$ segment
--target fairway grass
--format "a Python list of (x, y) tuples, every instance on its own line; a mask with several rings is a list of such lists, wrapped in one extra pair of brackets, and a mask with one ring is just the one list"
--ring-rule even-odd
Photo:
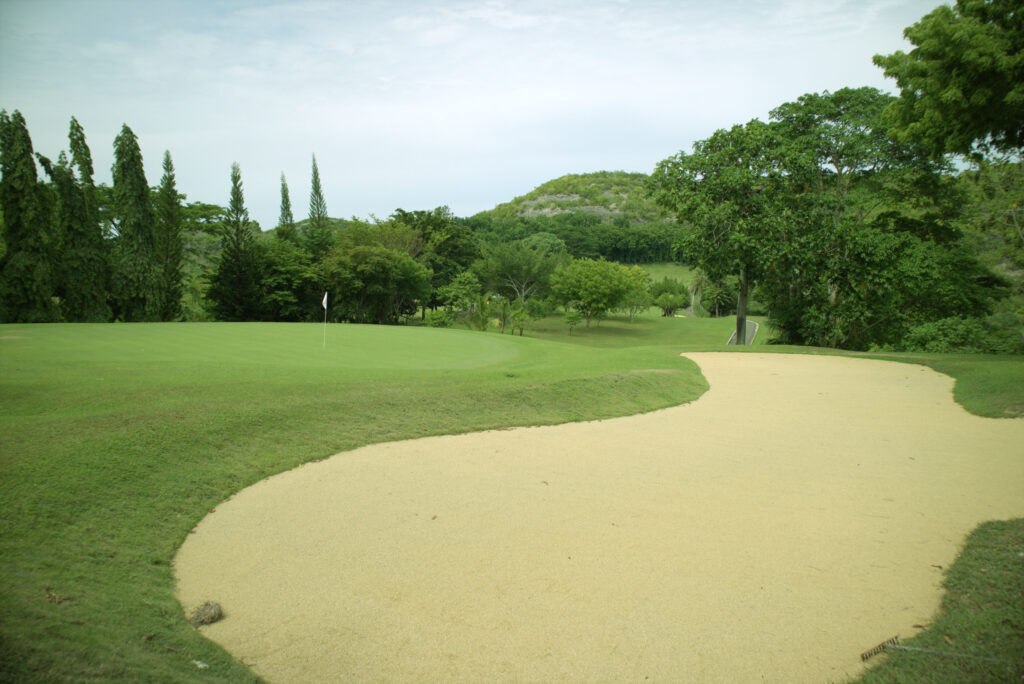
[[(540, 322), (526, 337), (421, 328), (330, 325), (323, 348), (323, 326), (300, 324), (141, 324), (0, 326), (0, 622), (0, 681), (196, 681), (253, 681), (252, 673), (188, 625), (174, 596), (170, 560), (188, 533), (209, 510), (251, 483), (306, 462), (370, 443), (509, 426), (547, 424), (627, 415), (692, 401), (708, 387), (694, 364), (678, 356), (681, 350), (723, 349), (733, 319), (665, 319), (649, 313), (634, 325), (616, 317), (572, 336), (552, 318)], [(987, 415), (1020, 415), (1024, 402), (1024, 358), (946, 357), (897, 358), (930, 365), (957, 378), (956, 398), (970, 410)], [(763, 346), (758, 351), (795, 351)]]
[(186, 624), (173, 592), (170, 559), (187, 534), (208, 511), (235, 492), (266, 477), (311, 460), (370, 443), (517, 425), (547, 424), (631, 414), (691, 401), (707, 388), (697, 368), (671, 348), (589, 349), (532, 339), (455, 330), (331, 325), (324, 350), (322, 326), (294, 324), (216, 324), (179, 324), (0, 326), (0, 577), (0, 681), (191, 681), (200, 672), (192, 660), (206, 664), (204, 679), (247, 682), (252, 674)]
[[(526, 335), (548, 340), (566, 342), (590, 347), (619, 348), (654, 345), (674, 345), (680, 349), (724, 349), (735, 328), (735, 317), (689, 317), (680, 315), (665, 318), (657, 307), (653, 307), (630, 322), (626, 315), (615, 315), (603, 320), (593, 320), (589, 328), (579, 325), (570, 334), (563, 315), (557, 314), (532, 323), (527, 329)], [(750, 321), (756, 322), (761, 326), (751, 346), (760, 350), (769, 342), (770, 332), (763, 317), (749, 317)]]

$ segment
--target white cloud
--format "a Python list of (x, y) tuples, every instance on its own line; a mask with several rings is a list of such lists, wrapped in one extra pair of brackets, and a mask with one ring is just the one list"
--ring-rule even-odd
[(8, 0), (0, 4), (0, 107), (23, 110), (38, 150), (53, 156), (66, 145), (67, 120), (75, 114), (85, 127), (101, 180), (109, 180), (111, 142), (124, 121), (140, 136), (151, 182), (156, 183), (163, 149), (172, 150), (182, 191), (195, 200), (226, 203), (231, 161), (241, 163), (250, 212), (268, 228), (276, 221), (280, 172), (287, 174), (297, 215), (303, 215), (311, 154), (316, 151), (331, 214), (348, 216), (449, 204), (460, 215), (488, 208), (563, 173), (617, 168), (648, 171), (661, 159), (719, 128), (767, 115), (769, 109), (807, 92), (863, 85), (890, 87), (870, 61), (873, 54), (902, 48), (902, 30), (932, 9), (932, 0), (645, 1), (477, 2), (434, 0), (422, 3), (234, 2), (145, 3)]

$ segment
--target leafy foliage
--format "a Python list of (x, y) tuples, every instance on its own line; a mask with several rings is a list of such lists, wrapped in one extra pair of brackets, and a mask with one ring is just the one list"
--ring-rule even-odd
[(208, 296), (212, 302), (215, 315), (221, 320), (236, 321), (260, 320), (263, 313), (262, 288), (263, 264), (245, 206), (239, 164), (233, 163), (231, 173), (231, 190), (228, 208), (222, 231), (221, 250), (215, 272), (211, 275)]
[(1024, 351), (1024, 343), (1019, 335), (1014, 335), (1005, 328), (995, 326), (977, 318), (950, 317), (943, 319), (927, 321), (911, 328), (900, 344), (900, 350), (934, 353), (1003, 353)]
[[(422, 251), (417, 260), (432, 271), (432, 287), (436, 290), (443, 287), (454, 280), (458, 274), (465, 271), (479, 255), (479, 248), (472, 238), (471, 232), (465, 225), (458, 222), (447, 207), (438, 207), (431, 211), (406, 211), (399, 208), (392, 214), (391, 219), (396, 224), (408, 228), (422, 246)], [(438, 304), (436, 299), (431, 303)]]
[(321, 313), (318, 295), (320, 291), (310, 254), (288, 239), (273, 239), (257, 245), (263, 263), (261, 289), (262, 296), (261, 319), (272, 321), (292, 321), (296, 322), (309, 320)]
[(275, 236), (280, 239), (297, 243), (298, 239), (298, 235), (295, 226), (295, 221), (292, 210), (290, 196), (284, 172), (281, 173), (281, 198), (280, 213), (277, 225), (275, 231)]
[(100, 226), (98, 197), (93, 180), (93, 165), (90, 150), (86, 142), (84, 130), (76, 119), (72, 116), (69, 128), (69, 138), (72, 166), (77, 172), (77, 184), (71, 179), (73, 187), (66, 190), (73, 195), (77, 191), (81, 198), (80, 215), (69, 224), (64, 237), (62, 287), (65, 319), (70, 321), (101, 322), (110, 320), (111, 310), (107, 301), (110, 284), (109, 246), (105, 244)]
[(692, 155), (682, 152), (659, 163), (650, 180), (650, 192), (658, 204), (694, 226), (684, 241), (684, 250), (691, 261), (716, 281), (734, 273), (740, 281), (737, 302), (737, 339), (741, 345), (745, 338), (746, 305), (751, 283), (761, 276), (767, 264), (766, 252), (777, 239), (778, 233), (786, 218), (782, 186), (785, 181), (779, 163), (779, 141), (773, 128), (756, 119), (743, 126), (735, 126), (728, 130), (720, 129), (709, 138), (694, 144)]
[(473, 268), (484, 288), (509, 299), (526, 300), (539, 296), (544, 297), (548, 292), (552, 275), (559, 266), (570, 260), (559, 240), (542, 235), (506, 243), (491, 243), (484, 246), (481, 259), (474, 264)]
[(38, 183), (31, 139), (23, 116), (16, 110), (9, 117), (5, 111), (0, 111), (0, 168), (3, 174), (0, 183), (0, 207), (2, 211), (6, 251), (0, 264), (0, 322), (44, 322), (58, 319), (59, 313), (52, 299), (56, 289), (54, 267), (55, 238), (49, 230), (48, 203), (45, 191)]
[(771, 257), (760, 289), (782, 342), (859, 349), (894, 343), (912, 326), (929, 319), (983, 313), (989, 309), (996, 281), (963, 247), (954, 224), (962, 200), (944, 162), (931, 160), (927, 149), (895, 140), (885, 125), (884, 112), (894, 99), (868, 87), (804, 96), (771, 112), (784, 142), (779, 157), (792, 182), (803, 183), (804, 191), (795, 188), (791, 216)]
[(885, 75), (895, 79), (901, 92), (899, 99), (890, 109), (906, 138), (923, 140), (938, 153), (949, 152), (965, 154), (990, 148), (1003, 151), (1020, 151), (1024, 146), (1024, 15), (1017, 0), (957, 0), (954, 6), (941, 5), (905, 31), (904, 36), (916, 47), (908, 53), (900, 51), (887, 56), (876, 55), (873, 62), (885, 70)]
[(349, 249), (338, 246), (328, 254), (323, 263), (323, 278), (329, 292), (336, 293), (336, 305), (332, 310), (333, 319), (361, 323), (393, 324), (416, 312), (417, 308), (430, 294), (431, 271), (411, 258), (408, 254), (377, 245), (360, 245)]
[(664, 262), (672, 260), (674, 247), (685, 231), (680, 224), (664, 218), (661, 209), (643, 193), (646, 174), (628, 173), (619, 171), (564, 176), (544, 184), (527, 194), (486, 212), (482, 212), (465, 221), (483, 242), (509, 242), (540, 233), (552, 234), (564, 242), (570, 255), (577, 258), (599, 258), (634, 263)]
[(579, 311), (585, 319), (587, 329), (593, 317), (599, 317), (620, 304), (636, 283), (633, 274), (629, 269), (618, 264), (601, 260), (577, 259), (565, 266), (560, 267), (552, 274), (551, 283), (553, 294), (567, 307)]
[(138, 140), (133, 131), (125, 124), (114, 142), (113, 190), (114, 216), (117, 238), (115, 278), (115, 288), (119, 316), (126, 321), (151, 321), (159, 318), (156, 299), (157, 273), (152, 267), (155, 242), (155, 219)]
[(183, 254), (181, 195), (177, 192), (175, 173), (172, 159), (169, 151), (165, 151), (163, 162), (163, 176), (155, 197), (156, 217), (154, 244), (154, 256), (156, 271), (155, 304), (158, 320), (169, 321), (180, 319), (182, 310), (181, 302), (183, 293), (182, 274)]
[(324, 198), (315, 154), (312, 159), (312, 176), (309, 209), (309, 221), (305, 228), (305, 235), (306, 247), (315, 259), (320, 259), (328, 252), (334, 241), (334, 236), (328, 220), (326, 203)]

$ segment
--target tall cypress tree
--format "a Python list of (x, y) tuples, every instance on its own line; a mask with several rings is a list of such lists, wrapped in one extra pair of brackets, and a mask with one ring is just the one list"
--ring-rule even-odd
[(0, 208), (3, 214), (3, 225), (6, 250), (0, 262), (0, 322), (45, 322), (59, 319), (59, 311), (52, 300), (56, 292), (53, 259), (55, 249), (47, 207), (46, 191), (38, 181), (32, 145), (25, 120), (17, 109), (9, 117), (5, 110), (0, 110)]
[(156, 197), (154, 251), (156, 274), (155, 307), (158, 319), (162, 321), (177, 320), (181, 315), (181, 301), (183, 292), (182, 277), (183, 252), (181, 195), (177, 192), (175, 173), (172, 159), (169, 151), (165, 151), (163, 162), (163, 173)]
[(297, 243), (298, 239), (294, 218), (291, 206), (289, 191), (284, 173), (282, 171), (281, 178), (281, 203), (279, 220), (275, 233), (277, 238), (293, 243)]
[(233, 162), (231, 173), (232, 186), (228, 208), (222, 231), (221, 251), (217, 267), (210, 279), (210, 287), (207, 294), (212, 303), (215, 316), (221, 320), (237, 321), (258, 320), (262, 312), (262, 261), (245, 206), (239, 165)]
[(120, 316), (126, 321), (158, 320), (156, 297), (156, 271), (153, 266), (155, 237), (153, 212), (150, 200), (150, 192), (145, 176), (142, 157), (137, 138), (130, 128), (125, 124), (114, 142), (113, 188), (115, 220), (118, 234), (115, 279), (115, 287)]
[(326, 204), (322, 191), (320, 177), (314, 154), (312, 160), (312, 177), (309, 212), (309, 222), (306, 233), (307, 248), (315, 260), (320, 260), (329, 250), (333, 243), (333, 235), (329, 225)]
[(60, 287), (66, 320), (84, 322), (102, 322), (110, 319), (111, 311), (107, 300), (110, 281), (109, 263), (100, 223), (97, 194), (93, 179), (93, 166), (90, 151), (85, 139), (84, 131), (78, 121), (72, 116), (69, 129), (71, 164), (59, 164), (56, 170), (59, 178), (53, 178), (58, 194), (59, 214), (64, 225), (64, 243), (60, 265)]

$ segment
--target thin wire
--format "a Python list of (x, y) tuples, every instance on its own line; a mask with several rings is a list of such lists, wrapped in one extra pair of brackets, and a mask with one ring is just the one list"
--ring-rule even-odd
[(955, 657), (992, 662), (1018, 664), (1024, 665), (1024, 660), (1018, 660), (978, 656), (966, 654), (940, 651), (894, 644), (885, 644), (885, 650), (900, 650), (918, 652), (951, 657)]

